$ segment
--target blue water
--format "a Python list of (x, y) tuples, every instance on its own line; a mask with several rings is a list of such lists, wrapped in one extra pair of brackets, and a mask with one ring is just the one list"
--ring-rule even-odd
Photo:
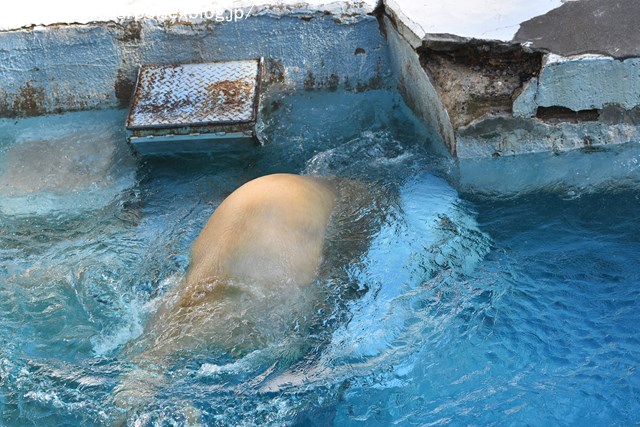
[(640, 320), (640, 274), (637, 267), (640, 260), (640, 233), (635, 223), (640, 205), (640, 198), (637, 189), (608, 194), (593, 194), (577, 200), (565, 200), (559, 195), (535, 193), (509, 200), (478, 199), (466, 194), (474, 202), (479, 228), (492, 237), (492, 250), (473, 273), (449, 285), (448, 296), (455, 308), (440, 300), (429, 301), (425, 311), (433, 315), (447, 307), (454, 312), (442, 329), (432, 335), (409, 359), (410, 367), (400, 371), (395, 367), (380, 377), (371, 376), (370, 383), (349, 392), (336, 425), (389, 425), (398, 421), (407, 425), (636, 425), (640, 416), (640, 376), (637, 371), (640, 347), (636, 326)]
[[(260, 125), (267, 145), (254, 151), (137, 159), (128, 152), (121, 129), (124, 111), (80, 113), (0, 123), (0, 160), (0, 185), (0, 426), (109, 425), (124, 416), (131, 425), (184, 425), (195, 416), (205, 425), (385, 426), (390, 425), (632, 425), (640, 422), (640, 341), (635, 330), (640, 321), (640, 232), (636, 224), (640, 208), (640, 175), (638, 142), (596, 152), (536, 155), (458, 163), (447, 156), (430, 133), (418, 124), (395, 93), (376, 91), (358, 94), (337, 92), (274, 95), (267, 99), (268, 119)], [(375, 206), (358, 205), (342, 221), (359, 225), (336, 246), (313, 287), (322, 290), (309, 331), (283, 330), (286, 340), (237, 359), (213, 352), (181, 353), (166, 371), (168, 380), (134, 410), (126, 413), (115, 404), (114, 391), (135, 365), (126, 352), (127, 343), (135, 342), (165, 293), (180, 280), (188, 264), (188, 248), (215, 207), (236, 187), (255, 177), (276, 171), (343, 176), (368, 184)], [(71, 159), (50, 169), (48, 160), (56, 154)], [(84, 156), (74, 157), (78, 146), (85, 147)], [(294, 345), (302, 337), (308, 346)]]

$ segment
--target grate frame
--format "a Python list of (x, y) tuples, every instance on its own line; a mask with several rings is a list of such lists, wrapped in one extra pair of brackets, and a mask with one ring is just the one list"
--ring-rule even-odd
[(213, 132), (216, 126), (254, 124), (257, 118), (263, 63), (263, 58), (256, 59), (190, 64), (141, 66), (139, 70), (135, 90), (125, 128), (131, 131), (173, 129), (171, 128), (210, 127)]

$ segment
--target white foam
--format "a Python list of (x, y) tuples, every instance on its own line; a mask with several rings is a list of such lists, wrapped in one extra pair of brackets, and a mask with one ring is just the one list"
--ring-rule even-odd
[(143, 315), (146, 311), (140, 303), (136, 302), (132, 302), (124, 312), (124, 323), (113, 331), (102, 335), (94, 336), (91, 340), (93, 347), (94, 354), (98, 357), (102, 357), (110, 353), (119, 347), (136, 338), (142, 334), (144, 329), (143, 324)]
[[(92, 338), (93, 351), (96, 356), (104, 356), (115, 350), (121, 346), (139, 337), (143, 334), (145, 321), (150, 314), (156, 312), (163, 300), (163, 291), (160, 295), (148, 301), (144, 301), (139, 299), (134, 299), (128, 302), (122, 302), (123, 323), (112, 331), (101, 334)], [(175, 274), (166, 278), (160, 283), (159, 288), (161, 290), (169, 289), (182, 279), (181, 274)]]
[(212, 377), (227, 374), (233, 374), (238, 372), (243, 368), (239, 362), (234, 362), (229, 364), (221, 365), (206, 363), (201, 366), (198, 372), (198, 375), (206, 377)]

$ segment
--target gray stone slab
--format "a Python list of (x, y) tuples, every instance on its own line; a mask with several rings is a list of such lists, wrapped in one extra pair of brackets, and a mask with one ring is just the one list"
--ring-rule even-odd
[(522, 43), (529, 42), (535, 48), (544, 49), (563, 56), (591, 53), (601, 54), (618, 58), (640, 56), (640, 33), (638, 29), (638, 17), (640, 17), (640, 0), (580, 0), (567, 2), (560, 7), (523, 23), (513, 39), (514, 42)]

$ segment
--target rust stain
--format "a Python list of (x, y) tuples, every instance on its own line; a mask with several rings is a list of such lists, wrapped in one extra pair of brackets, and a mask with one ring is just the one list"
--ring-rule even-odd
[(142, 38), (142, 25), (139, 21), (131, 20), (126, 21), (118, 27), (119, 31), (117, 37), (119, 42), (128, 43), (132, 43), (139, 42)]
[(311, 70), (310, 69), (307, 73), (307, 77), (304, 81), (304, 86), (305, 90), (310, 91), (314, 90), (316, 82), (316, 79)]
[(375, 75), (365, 82), (357, 84), (355, 90), (357, 92), (362, 92), (370, 90), (376, 90), (384, 88), (384, 81), (382, 77), (378, 75)]
[(188, 19), (183, 19), (180, 17), (171, 17), (162, 21), (162, 25), (167, 28), (178, 27), (194, 27), (196, 24)]
[(159, 102), (155, 103), (148, 102), (142, 103), (137, 104), (137, 110), (139, 114), (151, 114), (164, 117), (167, 112), (178, 110), (189, 106), (192, 104), (191, 100), (187, 98), (183, 99), (179, 99), (166, 97)]
[(215, 123), (245, 121), (255, 117), (256, 85), (261, 78), (260, 66), (257, 75), (252, 76), (259, 61), (237, 61), (225, 63), (169, 65), (161, 66), (147, 66), (140, 71), (138, 82), (133, 96), (132, 109), (126, 127), (131, 128), (153, 126), (169, 126), (174, 127), (180, 124)]
[(224, 105), (232, 108), (242, 106), (251, 95), (254, 88), (254, 83), (242, 80), (238, 81), (230, 80), (222, 80), (211, 84), (206, 87), (206, 91), (208, 94), (208, 100), (210, 103), (210, 108), (214, 109), (223, 103)]
[(328, 87), (330, 91), (335, 91), (338, 89), (340, 80), (339, 76), (336, 74), (332, 74), (328, 77), (327, 82), (327, 87)]
[[(315, 76), (309, 70), (307, 77), (304, 82), (304, 86), (305, 90), (309, 91), (325, 89), (325, 88), (331, 91), (335, 91), (339, 88), (340, 84), (340, 77), (337, 73), (333, 73), (327, 76)], [(345, 81), (345, 86), (349, 83)]]
[(121, 104), (125, 104), (129, 102), (133, 94), (135, 86), (135, 82), (124, 69), (119, 69), (117, 73), (116, 81), (114, 87), (115, 96), (119, 100)]
[[(204, 104), (207, 109), (214, 111), (220, 108), (240, 108), (244, 106), (251, 95), (253, 90), (253, 82), (228, 80), (223, 80), (212, 83), (205, 88), (207, 95)], [(184, 109), (193, 105), (194, 101), (189, 97), (182, 98), (178, 98), (168, 95), (154, 102), (137, 103), (137, 112), (143, 114), (152, 114), (155, 116), (163, 117), (168, 112)]]
[(280, 83), (284, 83), (285, 79), (285, 69), (283, 64), (281, 60), (269, 59), (267, 60), (268, 80), (269, 84)]
[(30, 82), (28, 82), (23, 86), (21, 87), (19, 92), (13, 103), (13, 111), (15, 115), (34, 116), (39, 115), (44, 113), (44, 107), (45, 93), (43, 88), (32, 86)]
[(349, 79), (349, 76), (345, 76), (344, 79), (344, 86), (345, 90), (350, 91), (354, 90), (353, 89), (352, 85)]
[[(169, 111), (173, 111), (184, 108), (192, 104), (190, 99), (186, 98), (177, 98), (168, 92), (164, 93), (162, 97), (156, 98), (150, 96), (151, 91), (154, 84), (159, 78), (153, 73), (144, 76), (143, 81), (138, 82), (139, 89), (136, 93), (136, 98), (134, 101), (138, 114), (151, 114), (155, 116), (162, 117)], [(167, 76), (164, 77), (164, 80), (170, 81), (176, 78), (181, 66), (178, 65), (166, 68)], [(144, 99), (146, 102), (139, 102)]]
[(11, 117), (14, 115), (11, 110), (6, 92), (0, 88), (0, 117)]

